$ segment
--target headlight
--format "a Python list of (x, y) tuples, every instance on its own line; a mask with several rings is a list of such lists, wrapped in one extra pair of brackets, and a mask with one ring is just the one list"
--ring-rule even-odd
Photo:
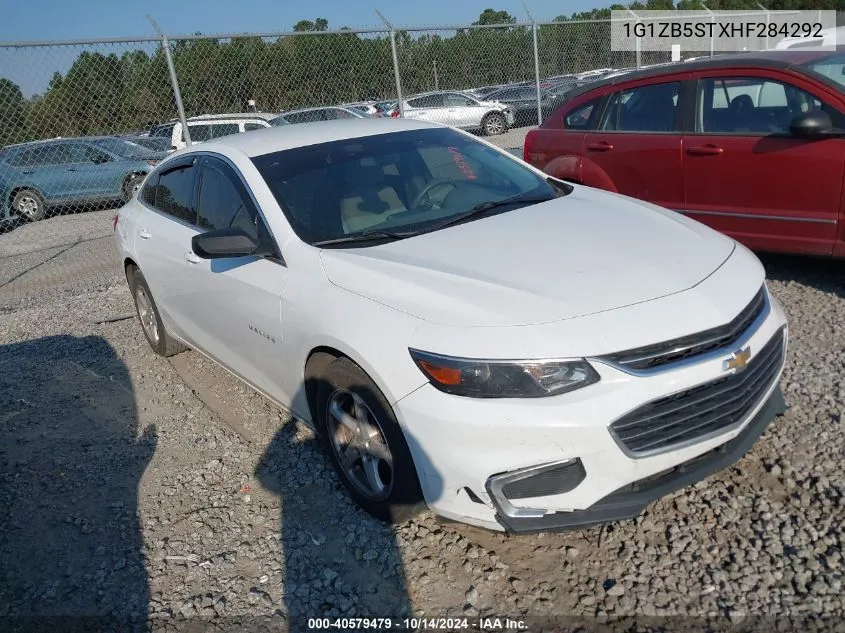
[(528, 398), (558, 395), (596, 383), (601, 378), (589, 363), (582, 359), (562, 361), (547, 360), (527, 361), (507, 361), (455, 358), (409, 349), (410, 354), (417, 365), (437, 389), (451, 394), (479, 398)]

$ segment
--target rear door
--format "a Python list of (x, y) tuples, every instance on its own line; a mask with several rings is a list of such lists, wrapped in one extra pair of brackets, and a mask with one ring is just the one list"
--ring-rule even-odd
[(827, 110), (837, 127), (845, 126), (840, 97), (792, 74), (786, 75), (775, 70), (735, 69), (697, 73), (695, 130), (685, 137), (684, 174), (686, 213), (755, 249), (831, 255), (836, 235), (845, 166), (845, 138), (811, 139), (794, 138), (789, 132), (790, 120), (801, 113), (816, 110)]
[(138, 198), (143, 207), (135, 224), (135, 251), (139, 266), (149, 285), (155, 302), (166, 321), (165, 325), (175, 334), (193, 344), (191, 322), (197, 299), (196, 276), (190, 256), (192, 236), (198, 233), (195, 194), (196, 176), (198, 171), (196, 154), (171, 162), (165, 171), (148, 179)]
[(524, 144), (523, 159), (559, 179), (582, 182), (582, 159), (584, 140), (588, 131), (595, 128), (600, 118), (603, 96), (599, 94), (585, 99), (579, 99), (567, 107), (560, 108), (546, 119), (541, 128), (529, 131)]
[(682, 81), (677, 78), (657, 78), (628, 84), (610, 94), (597, 129), (586, 134), (584, 140), (582, 171), (582, 180), (585, 184), (601, 187), (672, 209), (683, 209), (682, 147), (681, 116), (683, 106)]

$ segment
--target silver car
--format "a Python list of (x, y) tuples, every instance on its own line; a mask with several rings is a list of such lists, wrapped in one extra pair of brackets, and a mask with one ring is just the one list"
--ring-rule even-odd
[(492, 101), (484, 101), (462, 92), (433, 92), (412, 96), (403, 103), (404, 118), (417, 119), (439, 123), (467, 130), (479, 130), (489, 136), (501, 134), (514, 125), (515, 119), (513, 110), (503, 103)]
[(304, 123), (328, 120), (363, 118), (370, 118), (370, 115), (351, 107), (337, 106), (326, 106), (322, 107), (318, 107), (294, 110), (285, 112), (270, 121), (271, 126), (275, 126)]

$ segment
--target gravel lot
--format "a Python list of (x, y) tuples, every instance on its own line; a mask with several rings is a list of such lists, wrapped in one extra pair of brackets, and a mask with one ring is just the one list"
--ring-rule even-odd
[(829, 618), (823, 630), (841, 630), (845, 609), (843, 574), (845, 414), (845, 267), (842, 263), (766, 256), (771, 286), (790, 316), (791, 344), (783, 384), (789, 407), (738, 465), (654, 504), (637, 520), (577, 532), (510, 537), (439, 521), (427, 514), (395, 530), (374, 521), (350, 503), (309, 432), (219, 368), (190, 351), (166, 361), (152, 354), (135, 319), (98, 322), (132, 313), (131, 298), (117, 266), (111, 238), (111, 211), (57, 217), (0, 234), (0, 612), (4, 631), (43, 630), (46, 621), (5, 616), (109, 615), (127, 621), (108, 629), (102, 620), (78, 620), (79, 630), (148, 630), (128, 623), (151, 617), (154, 630), (213, 630), (251, 630), (307, 616), (346, 615), (378, 617), (406, 614), (568, 618), (566, 624), (594, 625), (606, 616), (622, 631), (632, 622), (612, 618), (638, 616), (662, 630), (691, 630), (706, 618), (747, 626), (744, 630), (775, 630), (775, 617), (794, 630), (808, 630), (806, 618)]

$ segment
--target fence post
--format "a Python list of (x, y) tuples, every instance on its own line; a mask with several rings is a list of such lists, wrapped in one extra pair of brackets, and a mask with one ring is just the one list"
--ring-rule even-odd
[(699, 0), (699, 4), (703, 7), (710, 17), (711, 28), (710, 31), (710, 58), (714, 57), (714, 37), (713, 33), (715, 29), (715, 16), (714, 12), (707, 7), (702, 0)]
[(183, 135), (187, 146), (192, 145), (192, 142), (183, 104), (181, 93), (168, 39), (152, 17), (147, 14), (148, 19), (161, 38), (163, 48), (167, 64), (176, 103), (179, 118), (182, 125)]
[(542, 104), (541, 106), (542, 97), (540, 79), (539, 51), (538, 46), (538, 25), (531, 14), (525, 2), (522, 3), (527, 16), (532, 25), (533, 50), (535, 77), (537, 113), (537, 125), (542, 125)]
[(397, 95), (397, 105), (400, 117), (404, 117), (404, 113), (401, 83), (401, 78), (396, 44), (395, 35), (395, 30), (393, 26), (380, 11), (375, 10), (378, 15), (390, 31), (390, 36), (392, 57)]
[(769, 34), (770, 16), (770, 12), (768, 9), (758, 2), (757, 6), (766, 13), (766, 29), (765, 46), (765, 50), (768, 51), (769, 49)]
[[(641, 69), (641, 37), (637, 34), (635, 41), (636, 69)], [(630, 9), (631, 8), (626, 7), (626, 11), (630, 14), (636, 18), (636, 24), (638, 25), (642, 23), (641, 17), (637, 13)], [(636, 30), (639, 32), (639, 29)]]

